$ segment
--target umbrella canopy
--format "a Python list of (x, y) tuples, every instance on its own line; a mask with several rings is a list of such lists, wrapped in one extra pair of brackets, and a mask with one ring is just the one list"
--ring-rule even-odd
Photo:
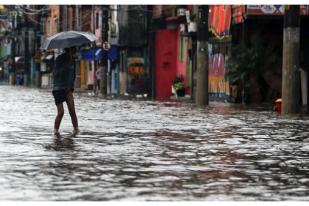
[(47, 38), (44, 42), (41, 47), (42, 50), (61, 48), (67, 48), (75, 46), (81, 46), (81, 45), (93, 42), (96, 40), (96, 36), (92, 33), (88, 32), (74, 31), (64, 31), (66, 32), (61, 32)]

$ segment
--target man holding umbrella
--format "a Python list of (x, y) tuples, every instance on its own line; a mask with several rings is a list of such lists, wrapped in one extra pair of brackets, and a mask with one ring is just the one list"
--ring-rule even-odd
[(60, 136), (59, 129), (62, 118), (64, 114), (63, 102), (66, 102), (71, 118), (72, 124), (74, 129), (72, 133), (73, 137), (79, 133), (77, 116), (76, 116), (74, 100), (73, 94), (74, 88), (74, 83), (76, 75), (74, 67), (74, 59), (73, 55), (75, 52), (75, 47), (65, 48), (63, 53), (58, 56), (55, 61), (55, 66), (53, 72), (53, 89), (52, 93), (57, 107), (57, 115), (55, 119), (54, 126), (54, 136)]
[(54, 126), (54, 136), (60, 137), (59, 129), (62, 118), (64, 114), (63, 102), (66, 102), (71, 117), (73, 128), (73, 137), (79, 133), (78, 122), (76, 114), (73, 94), (74, 88), (75, 74), (74, 61), (73, 54), (75, 54), (75, 47), (80, 46), (84, 44), (89, 44), (95, 42), (96, 36), (90, 32), (72, 31), (64, 31), (47, 38), (42, 45), (41, 49), (45, 50), (58, 48), (64, 49), (64, 52), (56, 58), (55, 63), (53, 74), (53, 95), (57, 109), (57, 115), (55, 119)]

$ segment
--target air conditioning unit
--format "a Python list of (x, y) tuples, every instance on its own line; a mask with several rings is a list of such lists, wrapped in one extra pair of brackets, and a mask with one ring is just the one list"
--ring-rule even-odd
[(185, 16), (186, 14), (186, 9), (182, 8), (178, 8), (177, 11), (177, 16)]

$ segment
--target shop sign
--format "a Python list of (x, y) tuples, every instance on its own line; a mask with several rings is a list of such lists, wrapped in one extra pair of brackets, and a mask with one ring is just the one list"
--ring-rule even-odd
[[(250, 15), (284, 15), (284, 5), (247, 5), (247, 14)], [(300, 5), (300, 14), (303, 15), (309, 15), (309, 6), (307, 5)]]
[(138, 57), (132, 57), (127, 59), (128, 65), (128, 73), (132, 75), (141, 75), (145, 74), (144, 58)]
[(247, 5), (247, 14), (250, 15), (283, 15), (284, 13), (284, 6), (282, 5)]

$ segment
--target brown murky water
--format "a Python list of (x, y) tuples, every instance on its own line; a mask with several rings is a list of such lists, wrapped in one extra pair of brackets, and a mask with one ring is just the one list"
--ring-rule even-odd
[[(55, 110), (52, 95), (47, 91), (20, 87), (0, 86), (0, 195), (0, 200), (173, 200), (309, 200), (309, 119), (305, 117), (284, 118), (264, 108), (249, 108), (245, 109), (221, 103), (212, 103), (208, 109), (198, 108), (191, 104), (167, 102), (115, 100), (105, 100), (76, 94), (76, 106), (81, 132), (77, 138), (53, 139), (52, 132)], [(71, 131), (71, 123), (66, 109), (61, 130), (64, 135)]]

